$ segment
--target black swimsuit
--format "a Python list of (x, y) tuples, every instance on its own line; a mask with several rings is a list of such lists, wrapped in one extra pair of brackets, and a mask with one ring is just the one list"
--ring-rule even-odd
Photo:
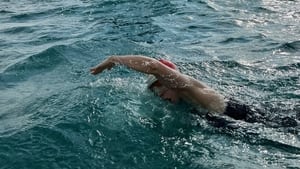
[(229, 99), (228, 103), (227, 101), (227, 106), (225, 110), (224, 114), (237, 120), (243, 120), (247, 122), (257, 122), (262, 120), (263, 119), (258, 119), (258, 116), (262, 116), (263, 114), (261, 110), (255, 109), (251, 109), (250, 106), (243, 104), (242, 104), (237, 101), (233, 99)]
[[(231, 98), (227, 101), (227, 106), (225, 110), (224, 114), (236, 120), (242, 120), (246, 122), (252, 123), (259, 122), (257, 123), (262, 123), (270, 126), (285, 127), (293, 127), (298, 126), (298, 122), (294, 119), (291, 117), (281, 117), (271, 118), (267, 116), (266, 115), (263, 111), (257, 108), (251, 107), (245, 104), (243, 104)], [(216, 126), (223, 127), (227, 126), (233, 122), (227, 120), (229, 119), (223, 118), (209, 114), (207, 114), (206, 117), (209, 121), (213, 122)]]

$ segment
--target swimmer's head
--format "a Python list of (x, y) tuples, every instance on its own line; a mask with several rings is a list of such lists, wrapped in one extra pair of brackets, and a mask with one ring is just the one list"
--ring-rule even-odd
[[(161, 85), (158, 80), (154, 75), (149, 75), (148, 79), (147, 80), (148, 89), (149, 87), (150, 89), (154, 86), (161, 86)], [(164, 59), (160, 59), (159, 62), (160, 62), (166, 66), (172, 69), (177, 70), (178, 70), (177, 66), (173, 63), (170, 61)]]
[[(166, 100), (168, 100), (174, 103), (178, 102), (179, 98), (177, 92), (173, 90), (168, 88), (160, 83), (156, 77), (152, 75), (149, 75), (147, 82), (148, 86), (148, 88), (152, 91), (157, 95)], [(176, 65), (168, 60), (160, 59), (159, 61), (163, 64), (172, 69), (177, 70), (178, 70)]]

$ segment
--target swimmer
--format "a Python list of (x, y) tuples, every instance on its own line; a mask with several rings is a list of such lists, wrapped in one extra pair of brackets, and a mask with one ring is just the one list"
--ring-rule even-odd
[(148, 80), (148, 88), (156, 93), (157, 95), (166, 100), (170, 100), (171, 102), (175, 103), (182, 99), (186, 101), (202, 107), (212, 112), (217, 113), (221, 113), (225, 111), (226, 106), (225, 102), (224, 97), (214, 90), (203, 83), (189, 76), (183, 74), (179, 72), (175, 64), (169, 61), (165, 60), (158, 60), (151, 58), (143, 56), (131, 56), (112, 56), (110, 57), (94, 68), (91, 69), (91, 73), (95, 75), (102, 72), (103, 70), (111, 68), (117, 64), (125, 65), (126, 66), (137, 71), (151, 75)]
[(238, 120), (242, 119), (243, 120), (247, 119), (251, 110), (250, 108), (244, 105), (241, 105), (231, 99), (227, 99), (221, 94), (204, 83), (190, 76), (184, 74), (180, 72), (175, 64), (167, 60), (162, 59), (158, 60), (149, 57), (138, 55), (127, 55), (123, 56), (113, 56), (109, 57), (97, 66), (90, 69), (91, 74), (95, 75), (102, 72), (107, 69), (109, 70), (116, 65), (124, 65), (129, 68), (149, 75), (147, 82), (148, 84), (148, 88), (152, 91), (158, 96), (165, 100), (171, 101), (172, 103), (176, 103), (183, 100), (194, 105), (195, 107), (199, 107), (208, 111), (208, 114), (222, 115), (224, 114)]

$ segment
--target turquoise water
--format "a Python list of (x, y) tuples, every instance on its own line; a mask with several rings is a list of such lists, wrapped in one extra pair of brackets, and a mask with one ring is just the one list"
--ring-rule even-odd
[[(300, 5), (300, 1), (264, 0), (243, 1), (237, 0), (228, 1), (214, 0), (165, 0), (161, 1), (147, 0), (136, 1), (122, 0), (104, 0), (100, 1), (86, 0), (45, 1), (31, 0), (0, 0), (0, 168), (123, 168), (185, 168), (223, 168), (287, 168), (291, 169), (300, 168), (300, 138), (299, 134), (300, 106)], [(231, 127), (219, 128), (206, 119), (191, 112), (192, 108), (184, 104), (173, 105), (156, 97), (146, 89), (146, 76), (121, 66), (97, 76), (89, 75), (89, 68), (95, 65), (108, 56), (121, 54), (142, 54), (157, 58), (167, 58), (176, 63), (182, 72), (205, 82), (228, 97), (234, 97), (244, 103), (264, 110), (264, 120), (254, 123), (233, 120)]]

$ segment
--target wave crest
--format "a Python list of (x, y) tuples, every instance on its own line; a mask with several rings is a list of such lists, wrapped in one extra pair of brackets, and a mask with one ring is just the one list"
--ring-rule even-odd
[(61, 64), (65, 64), (69, 62), (68, 61), (60, 51), (59, 49), (63, 47), (64, 46), (55, 46), (35, 55), (30, 56), (25, 59), (18, 62), (14, 64), (7, 68), (4, 72), (0, 74), (0, 78), (2, 82), (18, 81), (40, 73), (43, 72), (48, 71), (55, 68), (57, 66)]

